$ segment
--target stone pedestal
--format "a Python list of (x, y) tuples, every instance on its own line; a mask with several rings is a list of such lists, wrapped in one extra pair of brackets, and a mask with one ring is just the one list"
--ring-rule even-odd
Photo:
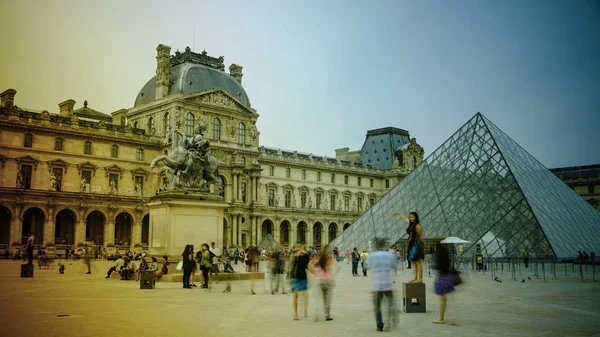
[(167, 255), (178, 260), (187, 244), (193, 244), (195, 251), (199, 250), (202, 244), (214, 242), (218, 248), (223, 249), (223, 221), (224, 209), (228, 206), (219, 195), (207, 193), (200, 193), (188, 191), (171, 191), (160, 193), (152, 198), (148, 204), (150, 211), (149, 234), (149, 253), (154, 256)]
[(403, 301), (403, 308), (406, 313), (426, 313), (426, 298), (425, 283), (403, 283), (402, 285), (403, 295), (402, 293)]
[(27, 263), (29, 264), (22, 264), (21, 267), (21, 277), (33, 277), (34, 273), (34, 266), (35, 265)]

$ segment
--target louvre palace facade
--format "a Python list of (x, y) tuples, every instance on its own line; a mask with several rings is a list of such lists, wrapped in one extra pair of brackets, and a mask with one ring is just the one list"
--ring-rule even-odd
[(157, 156), (168, 152), (163, 139), (174, 127), (191, 136), (197, 124), (204, 123), (211, 154), (218, 160), (220, 184), (212, 186), (213, 192), (220, 194), (227, 206), (223, 220), (224, 245), (228, 247), (258, 244), (269, 233), (284, 247), (299, 241), (311, 246), (323, 246), (334, 239), (375, 202), (423, 161), (424, 150), (406, 130), (391, 127), (368, 131), (362, 149), (351, 152), (348, 148), (337, 149), (335, 158), (298, 151), (288, 151), (261, 145), (257, 121), (259, 117), (242, 85), (242, 66), (232, 64), (226, 73), (223, 56), (216, 58), (189, 50), (172, 54), (169, 46), (158, 45), (156, 74), (140, 90), (133, 107), (108, 114), (93, 109), (93, 102), (84, 101), (81, 107), (72, 98), (58, 104), (58, 112), (40, 111), (20, 107), (16, 89), (7, 89), (1, 93), (0, 116), (0, 248), (12, 249), (23, 244), (29, 231), (35, 232), (35, 244), (39, 246), (76, 247), (88, 242), (109, 247), (142, 250), (148, 248), (150, 227), (148, 201), (167, 186), (165, 167), (160, 165), (150, 170), (149, 163)]

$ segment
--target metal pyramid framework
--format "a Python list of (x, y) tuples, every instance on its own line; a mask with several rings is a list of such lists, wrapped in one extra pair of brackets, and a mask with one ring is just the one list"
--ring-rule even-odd
[(419, 214), (425, 238), (434, 238), (456, 236), (471, 242), (465, 249), (465, 253), (474, 251), (478, 243), (486, 255), (496, 257), (520, 257), (524, 247), (528, 248), (530, 257), (545, 257), (568, 258), (577, 256), (577, 251), (597, 251), (600, 246), (600, 213), (591, 206), (519, 145), (481, 114), (477, 113), (412, 172), (385, 195), (330, 244), (344, 251), (356, 247), (360, 249), (370, 247), (373, 237), (386, 237), (392, 243), (408, 238), (406, 231), (407, 226), (400, 218), (391, 215), (394, 210), (407, 214), (413, 210)]

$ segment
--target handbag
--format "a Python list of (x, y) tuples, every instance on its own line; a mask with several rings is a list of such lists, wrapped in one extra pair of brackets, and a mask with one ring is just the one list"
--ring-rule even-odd
[(181, 269), (182, 271), (183, 265), (183, 261), (179, 261), (179, 262), (176, 267), (176, 270), (180, 271)]
[(453, 280), (454, 286), (456, 286), (462, 283), (462, 280), (459, 274), (460, 274), (460, 272), (453, 268), (450, 271), (450, 275), (451, 275)]

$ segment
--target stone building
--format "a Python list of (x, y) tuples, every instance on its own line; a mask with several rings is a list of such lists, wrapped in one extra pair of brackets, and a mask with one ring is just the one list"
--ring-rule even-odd
[(554, 168), (549, 170), (552, 172), (562, 180), (591, 205), (595, 208), (600, 211), (600, 165), (594, 165), (578, 166), (572, 167)]
[(169, 151), (163, 141), (173, 127), (191, 136), (197, 123), (204, 122), (211, 145), (210, 153), (218, 159), (221, 184), (214, 187), (228, 205), (223, 222), (224, 243), (227, 247), (259, 244), (268, 233), (283, 245), (302, 242), (319, 247), (331, 241), (422, 161), (424, 152), (407, 131), (391, 127), (368, 131), (363, 148), (354, 152), (347, 148), (336, 150), (336, 158), (296, 151), (289, 151), (259, 145), (260, 133), (256, 125), (258, 115), (242, 85), (242, 66), (232, 64), (226, 74), (223, 57), (216, 58), (186, 49), (171, 56), (170, 47), (158, 45), (156, 75), (143, 86), (132, 107), (107, 114), (93, 109), (93, 101), (76, 110), (73, 99), (59, 103), (59, 114), (16, 107), (15, 102), (16, 90), (9, 89), (0, 94), (0, 246), (21, 246), (30, 230), (36, 233), (35, 245), (52, 246), (61, 249), (86, 242), (124, 249), (146, 249), (149, 242), (149, 198), (166, 187), (167, 181), (164, 166), (149, 169), (150, 160)]

